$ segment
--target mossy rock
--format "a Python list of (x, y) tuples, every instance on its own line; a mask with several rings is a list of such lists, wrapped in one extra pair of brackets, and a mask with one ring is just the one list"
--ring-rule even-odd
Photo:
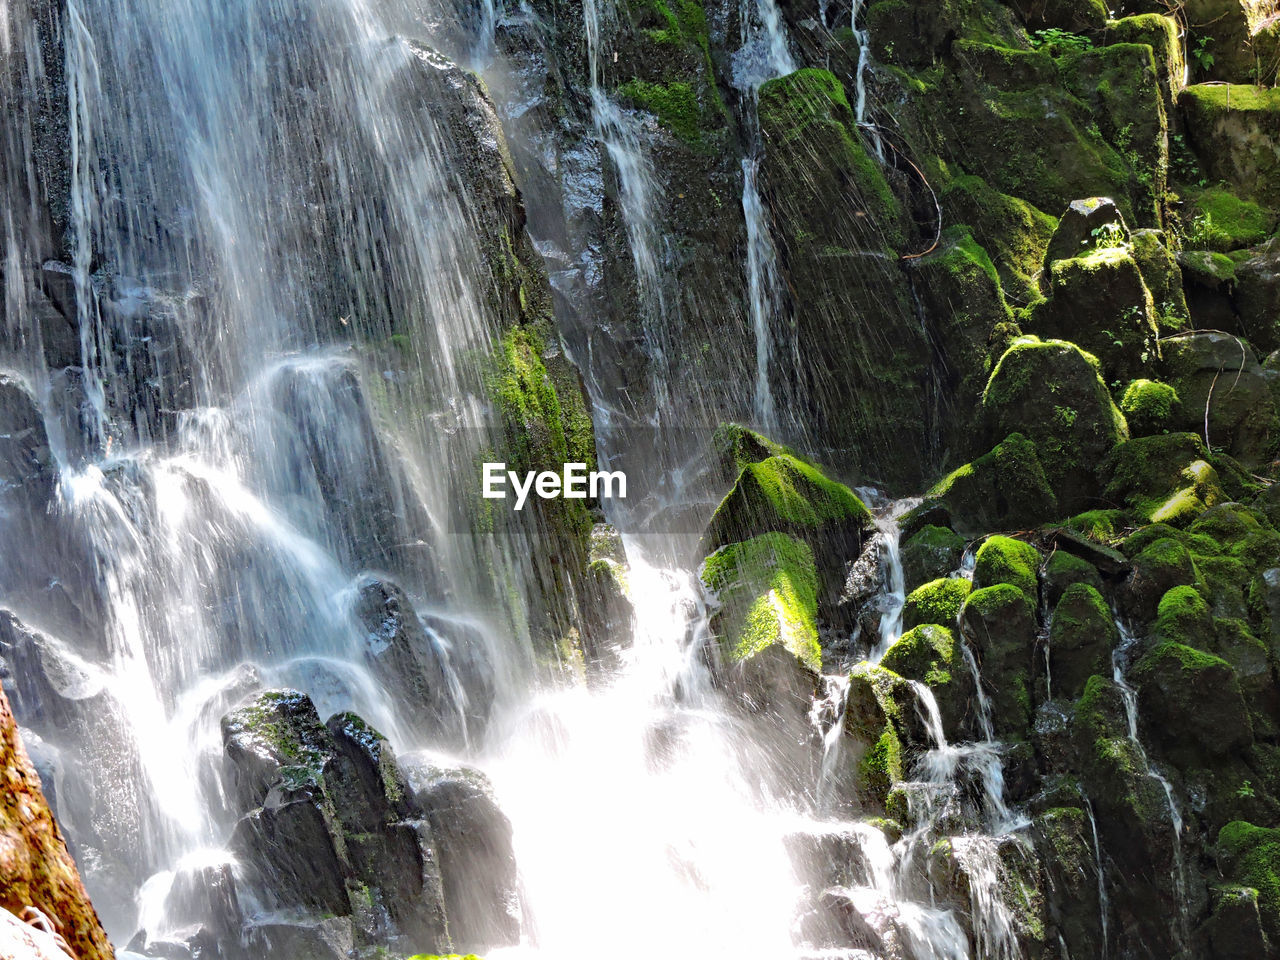
[(1236, 192), (1220, 187), (1209, 187), (1194, 196), (1190, 213), (1183, 216), (1189, 223), (1190, 238), (1195, 246), (1222, 253), (1226, 253), (1259, 244), (1273, 236), (1276, 230), (1278, 215), (1276, 209), (1269, 209), (1240, 196)]
[(1056, 225), (1055, 219), (1024, 200), (1001, 193), (978, 176), (962, 175), (948, 182), (938, 195), (949, 223), (968, 225), (976, 243), (989, 254), (997, 272), (1005, 298), (1019, 305), (1025, 305), (1040, 297), (1038, 278), (1046, 249)]
[(936, 579), (912, 591), (907, 597), (903, 609), (903, 628), (909, 630), (921, 624), (935, 624), (949, 627), (955, 624), (966, 599), (972, 590), (972, 582), (962, 577)]
[(1040, 564), (1040, 555), (1037, 549), (1029, 543), (998, 535), (987, 538), (976, 554), (973, 581), (974, 590), (978, 590), (999, 584), (1010, 584), (1020, 589), (1033, 610), (1038, 606), (1038, 571)]
[(939, 382), (946, 411), (944, 422), (944, 442), (950, 449), (965, 448), (968, 424), (972, 419), (990, 370), (989, 337), (996, 324), (1013, 322), (1013, 315), (1003, 295), (1001, 280), (987, 252), (975, 240), (967, 227), (952, 227), (944, 232), (938, 250), (914, 262), (922, 281), (915, 286), (931, 330), (933, 341), (941, 359)]
[(816, 626), (816, 602), (817, 580), (812, 553), (805, 543), (780, 533), (769, 533), (717, 549), (704, 563), (701, 576), (706, 587), (714, 593), (720, 605), (720, 632), (728, 661), (736, 665), (752, 659), (771, 646), (781, 645), (804, 666), (816, 673), (822, 666)]
[(963, 660), (954, 631), (950, 627), (934, 624), (923, 624), (908, 630), (885, 653), (880, 665), (906, 679), (921, 683), (930, 688), (937, 703), (944, 731), (957, 731), (964, 722), (974, 693), (971, 671)]
[[(898, 256), (907, 244), (905, 214), (874, 155), (866, 148), (842, 83), (829, 70), (805, 69), (765, 83), (759, 90), (758, 111), (764, 154), (760, 164), (760, 194), (770, 210), (784, 283), (789, 291), (789, 338), (804, 362), (779, 389), (796, 395), (811, 411), (803, 422), (807, 445), (847, 465), (850, 472), (872, 477), (890, 486), (918, 489), (923, 479), (923, 458), (900, 456), (903, 443), (921, 450), (926, 444), (928, 367), (933, 354), (917, 317), (908, 278), (898, 266)], [(831, 395), (849, 399), (836, 414), (819, 401)]]
[(1141, 272), (1143, 280), (1151, 294), (1155, 308), (1157, 325), (1162, 335), (1185, 330), (1190, 326), (1190, 313), (1183, 287), (1182, 271), (1164, 231), (1153, 229), (1134, 230), (1130, 238), (1130, 251)]
[(1223, 875), (1238, 883), (1257, 891), (1258, 906), (1267, 935), (1274, 941), (1280, 941), (1280, 830), (1261, 827), (1242, 821), (1227, 823), (1219, 833), (1215, 844), (1218, 865)]
[(1124, 503), (1141, 518), (1149, 522), (1186, 526), (1208, 506), (1225, 499), (1220, 476), (1207, 459), (1209, 455), (1200, 439), (1191, 433), (1173, 433), (1134, 438), (1118, 446), (1103, 463), (1101, 473), (1106, 480), (1104, 496), (1113, 502)]
[(864, 538), (873, 526), (872, 516), (861, 500), (849, 488), (826, 477), (818, 468), (790, 454), (779, 454), (743, 467), (735, 484), (715, 512), (703, 537), (701, 549), (705, 555), (720, 547), (769, 532), (785, 533), (808, 544), (816, 559), (821, 576), (823, 598), (842, 587), (844, 563), (859, 556)]
[(1138, 693), (1140, 714), (1150, 737), (1170, 756), (1184, 761), (1221, 756), (1249, 746), (1253, 741), (1252, 725), (1238, 680), (1230, 664), (1217, 656), (1179, 643), (1161, 642), (1142, 658), (1131, 672), (1131, 681)]
[(993, 726), (998, 737), (1020, 738), (1029, 727), (1032, 715), (1032, 672), (1035, 658), (1036, 626), (1032, 608), (1022, 590), (1011, 584), (1000, 584), (973, 591), (967, 599), (960, 616), (962, 634), (974, 649), (980, 662), (983, 681), (990, 693)]
[(1209, 179), (1226, 182), (1240, 195), (1272, 208), (1280, 206), (1280, 89), (1266, 89), (1244, 84), (1198, 84), (1184, 88), (1177, 98), (1185, 117), (1188, 137)]
[(1010, 5), (1021, 17), (1029, 30), (1056, 29), (1076, 33), (1091, 33), (1101, 30), (1107, 23), (1107, 8), (1100, 0), (1084, 0), (1080, 2), (1073, 0), (1010, 0)]
[(725, 665), (725, 678), (729, 686), (749, 710), (766, 714), (772, 712), (791, 719), (806, 715), (822, 665), (817, 626), (817, 579), (812, 552), (805, 543), (780, 533), (768, 533), (745, 541), (724, 546), (706, 559), (701, 572), (702, 582), (717, 598), (718, 608), (711, 624)]
[(721, 423), (711, 438), (714, 449), (729, 480), (734, 480), (745, 467), (784, 454), (794, 455), (794, 451), (747, 427), (734, 423)]
[(865, 810), (884, 812), (890, 791), (905, 776), (904, 745), (899, 726), (903, 721), (904, 705), (912, 702), (913, 696), (905, 680), (890, 670), (863, 662), (851, 671), (845, 709), (843, 735), (849, 748), (854, 795)]
[(1084, 583), (1077, 583), (1068, 588), (1057, 604), (1051, 618), (1049, 639), (1050, 671), (1053, 695), (1074, 699), (1080, 696), (1090, 676), (1106, 673), (1110, 665), (1112, 651), (1118, 641), (1118, 630), (1111, 612), (1097, 589)]
[(1156, 615), (1160, 599), (1170, 590), (1178, 586), (1194, 586), (1199, 582), (1199, 576), (1190, 553), (1182, 543), (1172, 538), (1161, 538), (1150, 543), (1134, 558), (1132, 575), (1126, 586), (1126, 605), (1131, 613), (1143, 622), (1148, 622)]
[(1055, 607), (1068, 589), (1074, 585), (1086, 585), (1101, 593), (1103, 586), (1102, 577), (1094, 564), (1065, 550), (1055, 549), (1044, 564), (1042, 575), (1042, 587), (1046, 601), (1051, 607)]
[(1259, 903), (1259, 891), (1255, 888), (1229, 884), (1220, 884), (1209, 889), (1212, 908), (1211, 916), (1197, 932), (1208, 944), (1212, 956), (1221, 960), (1245, 960), (1273, 955), (1263, 923)]
[(1167, 430), (1180, 403), (1176, 389), (1167, 384), (1147, 379), (1138, 379), (1130, 382), (1126, 387), (1119, 406), (1126, 418), (1132, 437), (1140, 437), (1161, 433)]
[(1104, 43), (1144, 44), (1152, 48), (1157, 75), (1166, 109), (1172, 111), (1176, 102), (1176, 93), (1182, 86), (1185, 68), (1184, 54), (1179, 25), (1172, 16), (1152, 12), (1123, 17), (1117, 20), (1108, 21), (1103, 38)]
[(1068, 337), (1079, 346), (1101, 360), (1103, 373), (1108, 380), (1123, 380), (1138, 374), (1158, 353), (1157, 342), (1159, 335), (1155, 302), (1128, 245), (1098, 249), (1073, 258), (1054, 261), (1049, 266), (1047, 288), (1050, 299), (1035, 306), (1028, 330), (1049, 337)]
[(962, 533), (976, 534), (995, 529), (1026, 529), (1059, 514), (1056, 495), (1050, 486), (1035, 443), (1020, 433), (1011, 433), (986, 454), (952, 472), (930, 490), (928, 496), (941, 502), (950, 512), (955, 528)]
[(1128, 436), (1127, 424), (1110, 397), (1097, 360), (1069, 342), (1028, 337), (1016, 340), (999, 361), (986, 388), (982, 403), (986, 435), (999, 438), (1020, 431), (1034, 442), (1047, 479), (1056, 496), (1058, 508), (1071, 514), (1091, 505), (1099, 492), (1095, 469), (1107, 454)]
[(1172, 642), (1207, 652), (1213, 652), (1215, 634), (1214, 621), (1209, 607), (1200, 593), (1192, 586), (1182, 585), (1169, 590), (1160, 600), (1153, 630), (1153, 638), (1159, 642)]
[(972, 35), (1010, 45), (1016, 43), (1016, 23), (1010, 11), (1002, 5), (984, 0), (942, 0), (927, 4), (914, 3), (909, 0), (874, 0), (866, 6), (865, 25), (870, 35), (876, 59), (881, 63), (912, 67), (927, 67), (946, 55), (957, 36)]
[(959, 566), (965, 547), (965, 539), (946, 526), (926, 525), (907, 540), (899, 550), (906, 590), (911, 591), (918, 586), (949, 574)]

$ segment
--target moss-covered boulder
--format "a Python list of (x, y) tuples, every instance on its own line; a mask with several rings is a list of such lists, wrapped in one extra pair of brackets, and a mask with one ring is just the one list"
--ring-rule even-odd
[(922, 584), (947, 575), (958, 568), (965, 548), (965, 539), (948, 527), (933, 525), (926, 525), (914, 534), (901, 546), (900, 555), (906, 591), (911, 591)]
[[(1238, 320), (1240, 333), (1261, 355), (1273, 353), (1280, 348), (1280, 236), (1250, 251), (1249, 255), (1234, 266), (1235, 283), (1232, 292), (1231, 302)], [(1269, 360), (1266, 365), (1274, 370), (1275, 364)]]
[(1189, 221), (1188, 242), (1192, 246), (1222, 253), (1227, 253), (1259, 244), (1270, 238), (1275, 232), (1279, 214), (1275, 209), (1263, 206), (1220, 186), (1206, 188), (1194, 195), (1189, 211), (1184, 212), (1184, 220)]
[(1104, 496), (1113, 502), (1124, 504), (1142, 519), (1153, 523), (1186, 526), (1208, 506), (1225, 499), (1221, 478), (1208, 460), (1209, 455), (1200, 439), (1191, 433), (1173, 433), (1134, 438), (1118, 446), (1103, 463), (1101, 472), (1106, 481)]
[(1266, 935), (1274, 943), (1280, 943), (1280, 830), (1261, 827), (1242, 821), (1234, 821), (1224, 826), (1219, 833), (1215, 844), (1218, 866), (1223, 875), (1238, 884), (1256, 891), (1258, 909)]
[(1011, 584), (1019, 589), (1033, 609), (1038, 606), (1038, 569), (1040, 565), (1040, 555), (1037, 549), (1029, 543), (998, 535), (986, 540), (976, 553), (973, 580), (974, 589), (978, 590), (999, 584)]
[(955, 624), (966, 599), (972, 590), (972, 582), (962, 577), (938, 579), (922, 585), (907, 596), (903, 610), (903, 628), (909, 630), (921, 624), (936, 624), (950, 627)]
[(1179, 25), (1173, 16), (1157, 12), (1149, 12), (1107, 21), (1104, 42), (1112, 43), (1144, 44), (1152, 48), (1158, 80), (1166, 110), (1172, 111), (1176, 102), (1176, 94), (1183, 82), (1185, 63)]
[(1086, 585), (1101, 593), (1103, 585), (1102, 577), (1094, 564), (1064, 549), (1054, 549), (1043, 565), (1041, 576), (1041, 587), (1045, 599), (1051, 609), (1056, 606), (1068, 589), (1075, 585)]
[(1112, 651), (1118, 641), (1118, 630), (1113, 617), (1100, 593), (1093, 587), (1082, 582), (1068, 588), (1054, 609), (1050, 623), (1049, 646), (1051, 694), (1073, 700), (1080, 696), (1089, 677), (1096, 674), (1106, 675), (1110, 667)]
[(982, 679), (990, 698), (992, 724), (997, 736), (1018, 739), (1026, 734), (1032, 715), (1032, 682), (1036, 642), (1036, 626), (1032, 608), (1022, 590), (1011, 584), (1000, 584), (973, 591), (967, 599), (960, 615), (961, 633), (975, 651), (980, 664)]
[(1133, 232), (1130, 239), (1130, 251), (1152, 296), (1156, 312), (1157, 325), (1162, 334), (1184, 330), (1189, 326), (1190, 314), (1183, 286), (1182, 272), (1165, 231), (1153, 229), (1141, 229)]
[(891, 789), (905, 775), (904, 740), (899, 727), (904, 721), (904, 708), (915, 699), (905, 681), (890, 670), (864, 662), (856, 666), (850, 674), (845, 710), (843, 733), (844, 755), (854, 795), (866, 812), (883, 812)]
[(1047, 284), (1049, 300), (1037, 306), (1027, 330), (1049, 337), (1068, 338), (1101, 360), (1103, 372), (1108, 381), (1135, 376), (1157, 353), (1158, 330), (1155, 303), (1128, 246), (1104, 247), (1079, 256), (1054, 261), (1049, 265)]
[(1260, 910), (1259, 891), (1255, 888), (1231, 884), (1222, 884), (1211, 889), (1211, 915), (1198, 932), (1208, 945), (1216, 960), (1245, 960), (1249, 958), (1274, 956), (1270, 940), (1265, 930)]
[(1159, 602), (1168, 591), (1178, 586), (1192, 586), (1198, 582), (1198, 574), (1192, 556), (1180, 541), (1171, 537), (1162, 537), (1151, 542), (1134, 557), (1133, 570), (1125, 588), (1126, 607), (1131, 614), (1143, 622), (1149, 622), (1156, 614)]
[(722, 546), (772, 532), (783, 533), (809, 544), (818, 565), (824, 597), (843, 586), (844, 563), (859, 556), (865, 538), (873, 526), (872, 516), (861, 500), (846, 486), (825, 476), (816, 466), (785, 452), (743, 467), (733, 487), (715, 511), (700, 546), (704, 556)]
[(592, 531), (590, 556), (582, 591), (582, 650), (588, 678), (605, 678), (620, 665), (619, 653), (630, 644), (635, 622), (635, 610), (630, 591), (628, 563), (618, 532), (607, 524), (598, 524)]
[(1227, 662), (1216, 656), (1179, 643), (1162, 642), (1143, 657), (1131, 672), (1131, 680), (1138, 693), (1140, 714), (1149, 736), (1171, 757), (1202, 761), (1204, 757), (1217, 757), (1248, 746), (1253, 740), (1252, 725), (1235, 672)]
[(1262, 368), (1252, 350), (1237, 337), (1217, 332), (1201, 332), (1168, 339), (1162, 343), (1164, 379), (1177, 390), (1182, 403), (1175, 420), (1177, 428), (1208, 435), (1207, 442), (1247, 464), (1257, 464), (1273, 454), (1280, 432), (1272, 385), (1276, 375)]
[(954, 731), (960, 728), (974, 693), (971, 672), (963, 660), (954, 631), (950, 627), (933, 624), (924, 624), (908, 630), (891, 646), (882, 659), (880, 665), (902, 677), (925, 685), (931, 690), (939, 708), (944, 730)]
[(718, 609), (712, 623), (725, 667), (726, 680), (751, 710), (806, 714), (822, 664), (817, 628), (817, 578), (812, 551), (804, 542), (780, 533), (767, 533), (742, 542), (725, 545), (706, 559), (700, 576), (717, 601)]
[(1152, 632), (1153, 638), (1159, 642), (1177, 643), (1207, 652), (1213, 651), (1215, 631), (1213, 618), (1207, 603), (1194, 587), (1183, 585), (1169, 590), (1160, 600)]
[(1139, 437), (1162, 433), (1168, 430), (1172, 422), (1174, 414), (1180, 403), (1176, 389), (1167, 384), (1147, 379), (1135, 379), (1126, 387), (1119, 406), (1126, 419), (1133, 437)]
[(1084, 256), (1104, 249), (1123, 248), (1130, 241), (1131, 235), (1122, 212), (1113, 199), (1107, 197), (1090, 197), (1071, 201), (1058, 221), (1046, 250), (1042, 267), (1042, 281), (1046, 281), (1053, 262)]
[(1262, 89), (1246, 84), (1198, 84), (1184, 88), (1177, 100), (1185, 116), (1187, 135), (1210, 180), (1227, 182), (1239, 194), (1271, 207), (1280, 206), (1280, 89)]
[(1049, 916), (1071, 956), (1084, 955), (1102, 940), (1098, 869), (1091, 827), (1085, 810), (1077, 805), (1048, 808), (1034, 818), (1032, 832), (1037, 850), (1043, 862), (1049, 889)]
[(967, 225), (975, 241), (989, 256), (995, 267), (1006, 301), (1022, 307), (1040, 296), (1038, 280), (1047, 247), (1056, 227), (1055, 219), (1024, 200), (1001, 193), (977, 176), (964, 174), (948, 182), (938, 194), (948, 225)]
[(956, 530), (974, 535), (993, 530), (1025, 529), (1059, 515), (1057, 496), (1051, 487), (1035, 443), (1020, 433), (1012, 433), (987, 453), (947, 475), (929, 491), (929, 497), (943, 503), (949, 512)]
[(1059, 509), (1070, 514), (1091, 505), (1099, 493), (1095, 468), (1114, 447), (1128, 437), (1128, 428), (1104, 384), (1098, 360), (1069, 342), (1055, 340), (1043, 341), (1030, 337), (1017, 340), (998, 362), (984, 393), (982, 405), (984, 427), (989, 437), (1004, 437), (1020, 431), (1033, 441), (1050, 487), (1055, 491)]

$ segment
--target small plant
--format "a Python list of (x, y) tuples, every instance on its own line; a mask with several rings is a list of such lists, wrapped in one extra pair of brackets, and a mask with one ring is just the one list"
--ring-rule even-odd
[(1058, 28), (1049, 28), (1033, 31), (1029, 36), (1030, 43), (1035, 50), (1047, 46), (1054, 46), (1069, 52), (1082, 52), (1093, 48), (1093, 42), (1089, 37)]
[(1203, 175), (1196, 158), (1186, 142), (1185, 137), (1181, 134), (1174, 134), (1169, 136), (1170, 166), (1176, 180), (1187, 185), (1202, 187), (1208, 186), (1208, 179)]
[(1229, 243), (1230, 238), (1226, 233), (1215, 226), (1211, 214), (1205, 210), (1194, 217), (1185, 233), (1186, 243), (1193, 248), (1206, 249), (1213, 249), (1224, 243)]
[(1092, 229), (1090, 233), (1093, 240), (1093, 246), (1098, 249), (1109, 249), (1122, 248), (1127, 246), (1123, 229), (1118, 222), (1110, 221)]
[(1211, 38), (1204, 36), (1198, 38), (1191, 52), (1193, 58), (1202, 73), (1208, 73), (1215, 63), (1215, 56), (1207, 49)]
[(1251, 799), (1255, 797), (1256, 793), (1249, 780), (1245, 780), (1241, 786), (1236, 790), (1236, 797), (1243, 799)]

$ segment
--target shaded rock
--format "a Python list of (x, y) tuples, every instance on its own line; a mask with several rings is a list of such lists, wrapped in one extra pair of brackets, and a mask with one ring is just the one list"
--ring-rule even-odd
[(1218, 657), (1179, 643), (1165, 642), (1158, 645), (1141, 659), (1132, 672), (1132, 681), (1138, 692), (1140, 713), (1149, 737), (1171, 756), (1189, 759), (1206, 756), (1216, 757), (1247, 746), (1253, 741), (1252, 726), (1235, 672), (1227, 662)]
[(1021, 338), (1008, 349), (993, 372), (983, 397), (983, 420), (988, 436), (996, 438), (1020, 431), (1034, 442), (1047, 480), (1057, 496), (1059, 510), (1070, 513), (1088, 506), (1099, 492), (1095, 472), (1097, 464), (1128, 435), (1127, 427), (1103, 382), (1097, 360), (1068, 342)]
[(1036, 626), (1031, 603), (1020, 589), (1010, 584), (1000, 584), (975, 591), (968, 598), (961, 613), (960, 624), (962, 635), (974, 650), (981, 669), (982, 680), (990, 695), (993, 726), (998, 737), (1020, 738), (1032, 723), (1032, 680), (1036, 650)]
[(1186, 118), (1188, 137), (1209, 178), (1227, 182), (1241, 195), (1275, 207), (1280, 199), (1280, 91), (1245, 85), (1196, 84), (1185, 88), (1178, 96), (1178, 103)]
[(1098, 249), (1103, 246), (1127, 242), (1131, 238), (1122, 213), (1114, 201), (1106, 197), (1094, 197), (1072, 201), (1057, 223), (1045, 252), (1043, 268), (1047, 277), (1054, 261), (1069, 260)]
[(967, 542), (950, 528), (930, 525), (923, 528), (909, 539), (901, 548), (900, 555), (904, 578), (905, 588), (909, 591), (922, 584), (947, 575), (958, 568)]
[(1050, 670), (1053, 695), (1075, 700), (1080, 696), (1089, 677), (1096, 674), (1105, 676), (1110, 666), (1112, 651), (1119, 639), (1118, 630), (1111, 613), (1102, 597), (1095, 588), (1084, 583), (1076, 583), (1066, 589), (1054, 609), (1050, 625), (1049, 644)]
[(1015, 431), (988, 453), (952, 472), (928, 492), (944, 506), (956, 530), (962, 533), (975, 535), (995, 529), (1018, 529), (1034, 526), (1045, 519), (1059, 514), (1057, 497), (1050, 485), (1035, 443)]

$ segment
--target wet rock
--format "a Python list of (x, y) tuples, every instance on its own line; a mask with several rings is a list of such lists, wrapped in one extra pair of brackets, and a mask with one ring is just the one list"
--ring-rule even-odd
[(1042, 575), (1042, 589), (1044, 598), (1050, 609), (1056, 606), (1068, 589), (1075, 585), (1087, 585), (1098, 591), (1102, 590), (1103, 584), (1102, 579), (1096, 567), (1070, 552), (1054, 549), (1044, 564)]
[(879, 828), (870, 824), (855, 824), (849, 827), (807, 830), (790, 834), (784, 838), (788, 854), (801, 882), (814, 891), (831, 887), (875, 886), (877, 868), (890, 852), (885, 835)]
[(1216, 960), (1245, 960), (1249, 958), (1272, 958), (1277, 955), (1264, 928), (1259, 908), (1259, 891), (1250, 887), (1223, 885), (1212, 889), (1212, 915), (1199, 932), (1207, 942)]
[[(407, 594), (395, 583), (384, 579), (368, 578), (360, 585), (354, 611), (356, 618), (366, 632), (366, 660), (384, 685), (398, 694), (410, 723), (444, 746), (456, 748), (465, 743), (468, 731), (464, 709), (455, 690), (455, 679), (440, 635), (427, 629)], [(490, 703), (467, 697), (466, 706), (477, 715), (473, 733), (480, 734)]]
[(1105, 675), (1111, 663), (1111, 652), (1120, 638), (1114, 619), (1104, 600), (1095, 588), (1083, 583), (1077, 583), (1067, 588), (1054, 609), (1050, 625), (1049, 644), (1050, 671), (1053, 695), (1075, 700), (1081, 694), (1089, 677), (1096, 674)]
[(926, 526), (907, 540), (901, 548), (901, 560), (906, 591), (910, 591), (923, 584), (948, 575), (958, 568), (965, 548), (965, 539), (947, 527)]
[(1086, 811), (1077, 807), (1050, 808), (1035, 818), (1033, 828), (1036, 847), (1044, 865), (1045, 889), (1049, 920), (1057, 930), (1071, 956), (1086, 955), (1103, 941), (1098, 880), (1098, 864), (1093, 834)]
[(1252, 725), (1235, 672), (1224, 659), (1178, 643), (1163, 642), (1145, 655), (1133, 670), (1133, 683), (1138, 691), (1140, 712), (1148, 735), (1171, 756), (1190, 759), (1219, 756), (1250, 745), (1253, 739)]
[(583, 601), (582, 644), (589, 676), (606, 677), (619, 667), (619, 653), (630, 645), (634, 632), (636, 612), (629, 593), (627, 560), (618, 532), (610, 526), (600, 523), (593, 532)]
[(1235, 266), (1236, 283), (1232, 301), (1239, 316), (1239, 331), (1261, 355), (1280, 348), (1280, 284), (1280, 239), (1272, 239), (1253, 251), (1252, 256)]
[(1030, 527), (1059, 514), (1057, 495), (1051, 487), (1036, 444), (1020, 432), (1009, 435), (986, 454), (952, 472), (929, 491), (930, 498), (935, 498), (946, 508), (953, 527), (962, 534), (977, 535), (994, 530), (1010, 530)]
[(966, 641), (973, 647), (981, 668), (982, 679), (991, 699), (992, 722), (997, 736), (1019, 738), (1031, 725), (1032, 679), (1036, 655), (1036, 626), (1032, 607), (1024, 593), (1012, 584), (1000, 584), (974, 591), (966, 601), (960, 617), (961, 631)]
[(257, 923), (246, 929), (245, 940), (248, 949), (283, 960), (347, 960), (353, 953), (355, 938), (351, 920), (346, 917), (336, 916), (310, 921)]
[(0, 494), (29, 509), (41, 508), (52, 495), (56, 472), (43, 419), (35, 398), (25, 383), (13, 375), (0, 373)]
[(511, 824), (499, 807), (491, 785), (485, 776), (472, 768), (437, 766), (428, 760), (409, 757), (403, 761), (416, 801), (429, 821), (439, 858), (450, 936), (456, 949), (471, 951), (518, 944), (520, 934), (520, 905)]

